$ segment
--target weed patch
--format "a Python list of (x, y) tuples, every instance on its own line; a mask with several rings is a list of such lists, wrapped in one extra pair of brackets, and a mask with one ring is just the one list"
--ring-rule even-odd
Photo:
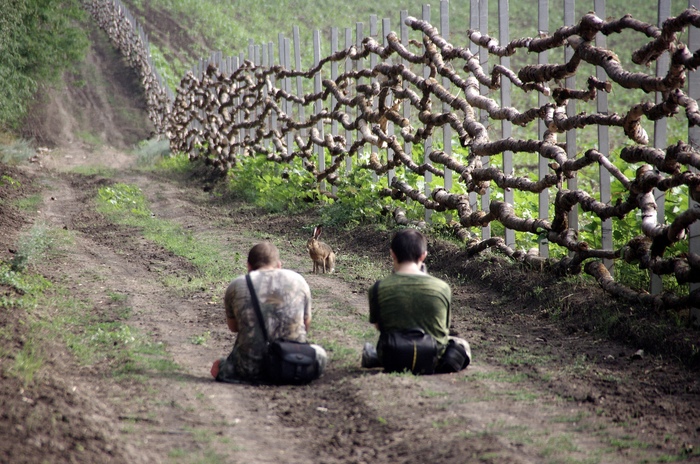
[(241, 256), (237, 252), (232, 259), (222, 259), (226, 252), (216, 237), (195, 236), (181, 226), (155, 217), (148, 207), (146, 198), (138, 187), (124, 184), (116, 184), (111, 186), (100, 188), (98, 192), (98, 211), (104, 214), (113, 222), (139, 228), (145, 237), (177, 255), (187, 259), (199, 269), (198, 276), (188, 276), (187, 282), (171, 276), (164, 277), (163, 283), (185, 289), (209, 287), (214, 281), (223, 286), (240, 265)]
[(169, 141), (164, 138), (162, 139), (151, 139), (140, 142), (134, 150), (137, 160), (138, 166), (147, 167), (162, 166), (168, 169), (172, 169), (177, 171), (181, 170), (184, 164), (189, 162), (185, 155), (171, 156)]

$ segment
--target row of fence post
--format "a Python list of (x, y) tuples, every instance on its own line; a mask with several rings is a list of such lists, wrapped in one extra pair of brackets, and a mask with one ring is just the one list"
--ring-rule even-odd
[[(293, 67), (289, 39), (282, 34), (278, 36), (278, 60), (274, 59), (272, 43), (260, 46), (249, 43), (248, 59), (257, 65), (270, 66), (277, 63), (288, 69), (302, 70), (300, 30), (296, 25), (292, 31), (293, 53)], [(488, 0), (470, 0), (470, 28), (488, 35)], [(509, 43), (509, 0), (498, 0), (498, 37), (501, 44)], [(550, 34), (550, 0), (537, 0), (537, 29), (540, 34)], [(463, 42), (463, 38), (450, 39), (449, 0), (440, 0), (439, 25), (441, 35), (447, 40)], [(600, 201), (607, 204), (611, 202), (611, 175), (601, 167), (599, 174)], [(667, 123), (664, 118), (654, 122), (653, 146), (661, 148), (667, 147)], [(598, 151), (610, 157), (610, 138), (608, 126), (598, 125), (597, 141)], [(601, 239), (604, 249), (613, 249), (613, 227), (611, 218), (601, 223)], [(563, 0), (563, 25), (572, 25), (576, 23), (575, 0)], [(538, 217), (545, 220), (549, 215), (550, 193), (545, 189), (539, 195)], [(503, 79), (500, 91), (501, 107), (512, 106), (511, 81)], [(690, 230), (690, 252), (700, 253), (700, 224), (694, 223)], [(576, 128), (565, 133), (568, 158), (575, 158), (577, 153)], [(469, 197), (473, 209), (488, 210), (490, 200), (489, 193), (480, 198), (473, 192)], [(658, 25), (671, 15), (671, 0), (658, 0)], [(700, 95), (700, 82), (697, 72), (690, 72), (688, 93), (692, 99)], [(313, 64), (318, 64), (321, 58), (321, 32), (317, 30), (313, 32)], [(452, 155), (452, 135), (450, 125), (445, 125), (441, 135), (445, 154)], [(604, 114), (608, 112), (608, 95), (604, 92), (597, 92), (596, 111)], [(486, 67), (490, 56), (485, 48), (471, 43), (469, 48), (478, 55), (482, 66)], [(513, 153), (505, 152), (502, 159), (504, 173), (509, 176), (514, 174)], [(290, 115), (295, 111), (300, 120), (304, 120), (304, 106), (287, 101), (284, 111)], [(409, 12), (400, 12), (400, 41), (407, 45), (409, 32), (404, 22)], [(241, 66), (244, 58), (242, 54), (225, 61), (228, 65), (219, 69), (230, 72)], [(338, 51), (340, 34), (337, 27), (330, 30), (330, 53)], [(656, 76), (663, 76), (668, 68), (669, 58), (666, 52), (657, 62)], [(606, 0), (593, 0), (593, 9), (598, 17), (606, 18)], [(664, 192), (657, 192), (658, 222), (664, 223)], [(354, 45), (359, 46), (364, 38), (364, 23), (356, 22)], [(379, 31), (377, 17), (373, 14), (369, 20), (369, 36), (377, 38)], [(692, 50), (697, 49), (700, 42), (697, 29), (691, 26), (689, 42)], [(510, 137), (513, 133), (511, 121), (503, 120), (500, 125), (502, 138)], [(659, 293), (663, 289), (661, 277), (652, 276), (650, 286), (651, 293)], [(697, 127), (692, 127), (688, 134), (689, 142), (697, 148), (700, 137)], [(547, 158), (539, 157), (538, 174), (541, 179), (549, 170)], [(352, 29), (346, 28), (343, 36), (345, 49), (353, 44)], [(515, 247), (515, 233), (511, 230), (505, 230), (505, 241), (508, 246)], [(452, 172), (445, 168), (444, 187), (450, 191), (453, 181)], [(433, 138), (429, 137), (424, 143), (425, 163), (429, 162), (426, 155), (433, 150)], [(325, 159), (322, 147), (317, 147), (318, 169), (323, 171)], [(383, 19), (381, 23), (385, 45), (390, 28), (390, 19)], [(424, 5), (420, 16), (423, 20), (431, 22), (431, 6)], [(576, 102), (572, 98), (565, 109), (569, 117), (576, 115)], [(537, 61), (541, 64), (549, 64), (550, 58), (548, 51), (538, 53)], [(304, 94), (302, 77), (298, 76), (295, 83), (297, 97)], [(545, 241), (541, 241), (538, 248), (541, 256), (549, 256), (549, 247)], [(578, 211), (570, 212), (569, 223), (575, 227), (579, 224)], [(321, 75), (316, 75), (313, 84), (314, 93), (322, 90)], [(432, 176), (428, 171), (425, 176), (425, 194), (429, 196)], [(606, 37), (600, 32), (596, 38), (596, 46), (606, 48)], [(201, 60), (194, 72), (201, 76), (209, 60)], [(568, 61), (573, 55), (572, 47), (566, 47), (565, 56), (553, 58)], [(504, 201), (513, 204), (513, 191), (508, 190), (503, 193)], [(601, 80), (608, 79), (603, 68), (597, 66), (596, 77)], [(291, 79), (286, 77), (280, 87), (291, 93)], [(293, 150), (293, 136), (288, 133), (286, 141), (288, 153)], [(568, 88), (576, 88), (575, 77), (567, 77), (565, 83)], [(538, 124), (538, 137), (542, 138), (546, 129), (541, 119)], [(577, 189), (577, 178), (568, 179), (567, 189)], [(502, 55), (500, 65), (510, 68), (510, 58)], [(488, 226), (481, 229), (482, 238), (488, 238), (492, 232)], [(320, 120), (315, 126), (321, 137), (326, 129)], [(548, 103), (546, 95), (538, 94), (538, 106)], [(349, 148), (353, 138), (352, 131), (346, 130), (345, 136)], [(336, 79), (338, 71), (338, 65), (334, 62), (330, 78)], [(371, 54), (370, 67), (377, 66), (377, 56)], [(488, 125), (486, 111), (481, 111), (480, 119)], [(329, 129), (337, 135), (338, 125), (335, 121)], [(443, 77), (441, 83), (449, 89), (449, 78)], [(353, 64), (349, 57), (345, 63), (346, 71)], [(321, 102), (317, 100), (315, 111), (321, 112)], [(351, 170), (352, 160), (347, 158), (346, 169)], [(612, 260), (605, 260), (606, 267), (612, 269)], [(488, 89), (481, 84), (482, 95), (488, 93)], [(443, 102), (443, 111), (450, 111), (449, 105)], [(405, 151), (411, 153), (410, 143), (406, 142)], [(483, 157), (482, 164), (490, 163), (489, 157)], [(355, 64), (358, 70), (364, 65), (358, 60)], [(662, 99), (658, 93), (655, 97), (657, 104)], [(424, 76), (428, 76), (429, 70), (426, 66)], [(371, 149), (376, 153), (378, 148), (373, 145)], [(403, 111), (411, 111), (406, 104)], [(425, 219), (431, 219), (428, 211)], [(693, 6), (690, 0), (688, 6)]]

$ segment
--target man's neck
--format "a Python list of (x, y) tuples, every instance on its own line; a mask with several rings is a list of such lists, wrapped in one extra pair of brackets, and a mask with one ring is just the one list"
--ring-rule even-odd
[(278, 269), (278, 267), (273, 265), (269, 265), (271, 266), (262, 266), (252, 270), (250, 271), (262, 271), (273, 270)]
[(420, 263), (413, 262), (409, 262), (397, 263), (394, 264), (394, 271), (398, 273), (409, 274), (422, 274), (420, 267)]

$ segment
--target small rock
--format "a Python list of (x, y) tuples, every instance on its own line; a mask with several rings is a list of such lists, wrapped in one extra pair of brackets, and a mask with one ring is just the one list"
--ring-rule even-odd
[(644, 350), (640, 349), (639, 349), (631, 356), (631, 360), (640, 360), (643, 358), (644, 354)]

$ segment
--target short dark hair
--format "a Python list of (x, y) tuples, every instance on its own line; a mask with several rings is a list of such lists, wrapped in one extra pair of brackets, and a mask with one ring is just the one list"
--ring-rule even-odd
[(402, 229), (395, 234), (391, 242), (391, 249), (394, 253), (399, 263), (408, 262), (417, 262), (420, 258), (427, 250), (427, 241), (424, 235), (416, 229)]
[(270, 242), (261, 242), (251, 248), (248, 255), (247, 261), (253, 271), (261, 267), (272, 265), (275, 265), (279, 260), (279, 252), (276, 246)]

